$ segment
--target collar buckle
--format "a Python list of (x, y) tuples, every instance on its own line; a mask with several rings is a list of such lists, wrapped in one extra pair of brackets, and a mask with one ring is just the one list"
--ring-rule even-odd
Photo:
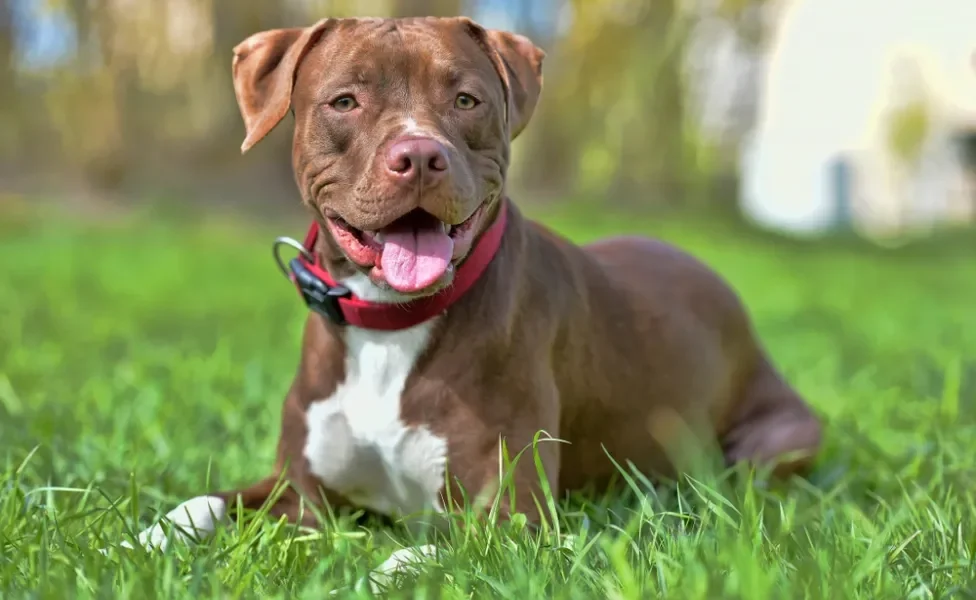
[(346, 325), (347, 323), (338, 299), (350, 296), (352, 291), (342, 286), (329, 286), (303, 264), (302, 258), (297, 257), (292, 259), (289, 263), (297, 287), (306, 304), (310, 309), (326, 318), (336, 325)]
[[(339, 300), (351, 296), (351, 291), (342, 285), (330, 286), (311, 270), (305, 263), (314, 264), (314, 255), (301, 244), (292, 238), (284, 237), (278, 237), (273, 244), (274, 256), (279, 268), (296, 286), (308, 308), (337, 325), (346, 325), (347, 321), (343, 313)], [(299, 251), (299, 256), (290, 260), (286, 266), (281, 257), (279, 250), (282, 245), (287, 245)]]

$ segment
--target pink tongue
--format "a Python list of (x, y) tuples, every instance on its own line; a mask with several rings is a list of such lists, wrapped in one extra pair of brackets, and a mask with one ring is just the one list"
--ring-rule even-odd
[(453, 253), (453, 241), (439, 225), (434, 227), (392, 226), (383, 230), (383, 246), (381, 262), (384, 277), (391, 287), (398, 291), (407, 293), (419, 291), (435, 283), (447, 270)]

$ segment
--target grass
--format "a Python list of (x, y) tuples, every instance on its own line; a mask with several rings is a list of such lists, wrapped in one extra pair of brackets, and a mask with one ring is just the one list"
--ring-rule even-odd
[[(267, 472), (273, 460), (282, 399), (296, 366), (303, 307), (270, 260), (269, 243), (275, 234), (301, 235), (301, 223), (286, 227), (222, 218), (181, 219), (139, 216), (94, 221), (24, 209), (0, 214), (0, 495), (0, 598), (164, 597), (321, 598), (334, 589), (343, 597), (369, 597), (361, 578), (397, 548), (416, 542), (399, 529), (342, 517), (324, 532), (309, 535), (260, 518), (230, 527), (208, 542), (155, 556), (132, 552), (104, 556), (94, 550), (135, 533), (181, 501), (205, 490), (249, 483)], [(673, 240), (709, 262), (739, 290), (776, 362), (827, 420), (825, 451), (811, 479), (773, 488), (750, 484), (750, 475), (705, 474), (656, 489), (636, 477), (633, 495), (563, 501), (558, 505), (558, 531), (578, 536), (565, 548), (554, 526), (534, 535), (514, 524), (457, 528), (438, 541), (439, 554), (420, 574), (403, 579), (390, 597), (505, 598), (964, 598), (976, 595), (976, 246), (963, 242), (879, 251), (848, 243), (787, 243), (722, 224), (681, 219), (639, 220), (563, 211), (545, 219), (579, 240), (618, 231), (645, 232)]]

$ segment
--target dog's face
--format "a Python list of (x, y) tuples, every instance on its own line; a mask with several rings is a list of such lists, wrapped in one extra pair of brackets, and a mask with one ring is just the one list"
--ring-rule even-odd
[(476, 238), (487, 226), (501, 196), (508, 168), (510, 143), (527, 124), (541, 91), (543, 52), (522, 36), (485, 29), (466, 18), (422, 19), (326, 19), (308, 28), (274, 30), (255, 34), (234, 48), (233, 70), (235, 90), (248, 133), (241, 150), (246, 151), (269, 132), (292, 108), (295, 116), (293, 159), (296, 180), (305, 202), (315, 210), (348, 266), (367, 275), (374, 284), (408, 295), (431, 294), (452, 281), (455, 266), (466, 258)]

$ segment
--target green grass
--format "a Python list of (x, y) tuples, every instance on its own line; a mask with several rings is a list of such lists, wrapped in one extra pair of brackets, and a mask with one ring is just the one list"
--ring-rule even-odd
[[(284, 228), (221, 218), (184, 219), (131, 217), (98, 224), (69, 214), (41, 219), (32, 210), (0, 215), (0, 461), (0, 598), (320, 597), (337, 588), (348, 598), (370, 594), (358, 581), (395, 549), (412, 543), (407, 533), (375, 523), (361, 527), (345, 516), (320, 534), (304, 534), (260, 518), (230, 527), (211, 541), (155, 556), (132, 552), (103, 556), (94, 549), (131, 535), (182, 500), (206, 490), (246, 484), (266, 474), (272, 464), (282, 399), (296, 366), (303, 307), (270, 260), (269, 243), (275, 234), (301, 235), (300, 222)], [(418, 575), (404, 580), (392, 597), (493, 598), (817, 598), (976, 598), (976, 246), (965, 241), (880, 252), (847, 241), (814, 245), (776, 240), (731, 226), (676, 218), (639, 220), (564, 212), (546, 218), (579, 240), (618, 231), (647, 232), (675, 241), (712, 264), (739, 290), (776, 362), (826, 419), (825, 451), (812, 478), (773, 488), (749, 484), (749, 479), (701, 475), (655, 491), (636, 478), (637, 495), (560, 502), (558, 531), (579, 536), (565, 549), (553, 526), (536, 535), (513, 525), (459, 527), (437, 541), (441, 554)]]

